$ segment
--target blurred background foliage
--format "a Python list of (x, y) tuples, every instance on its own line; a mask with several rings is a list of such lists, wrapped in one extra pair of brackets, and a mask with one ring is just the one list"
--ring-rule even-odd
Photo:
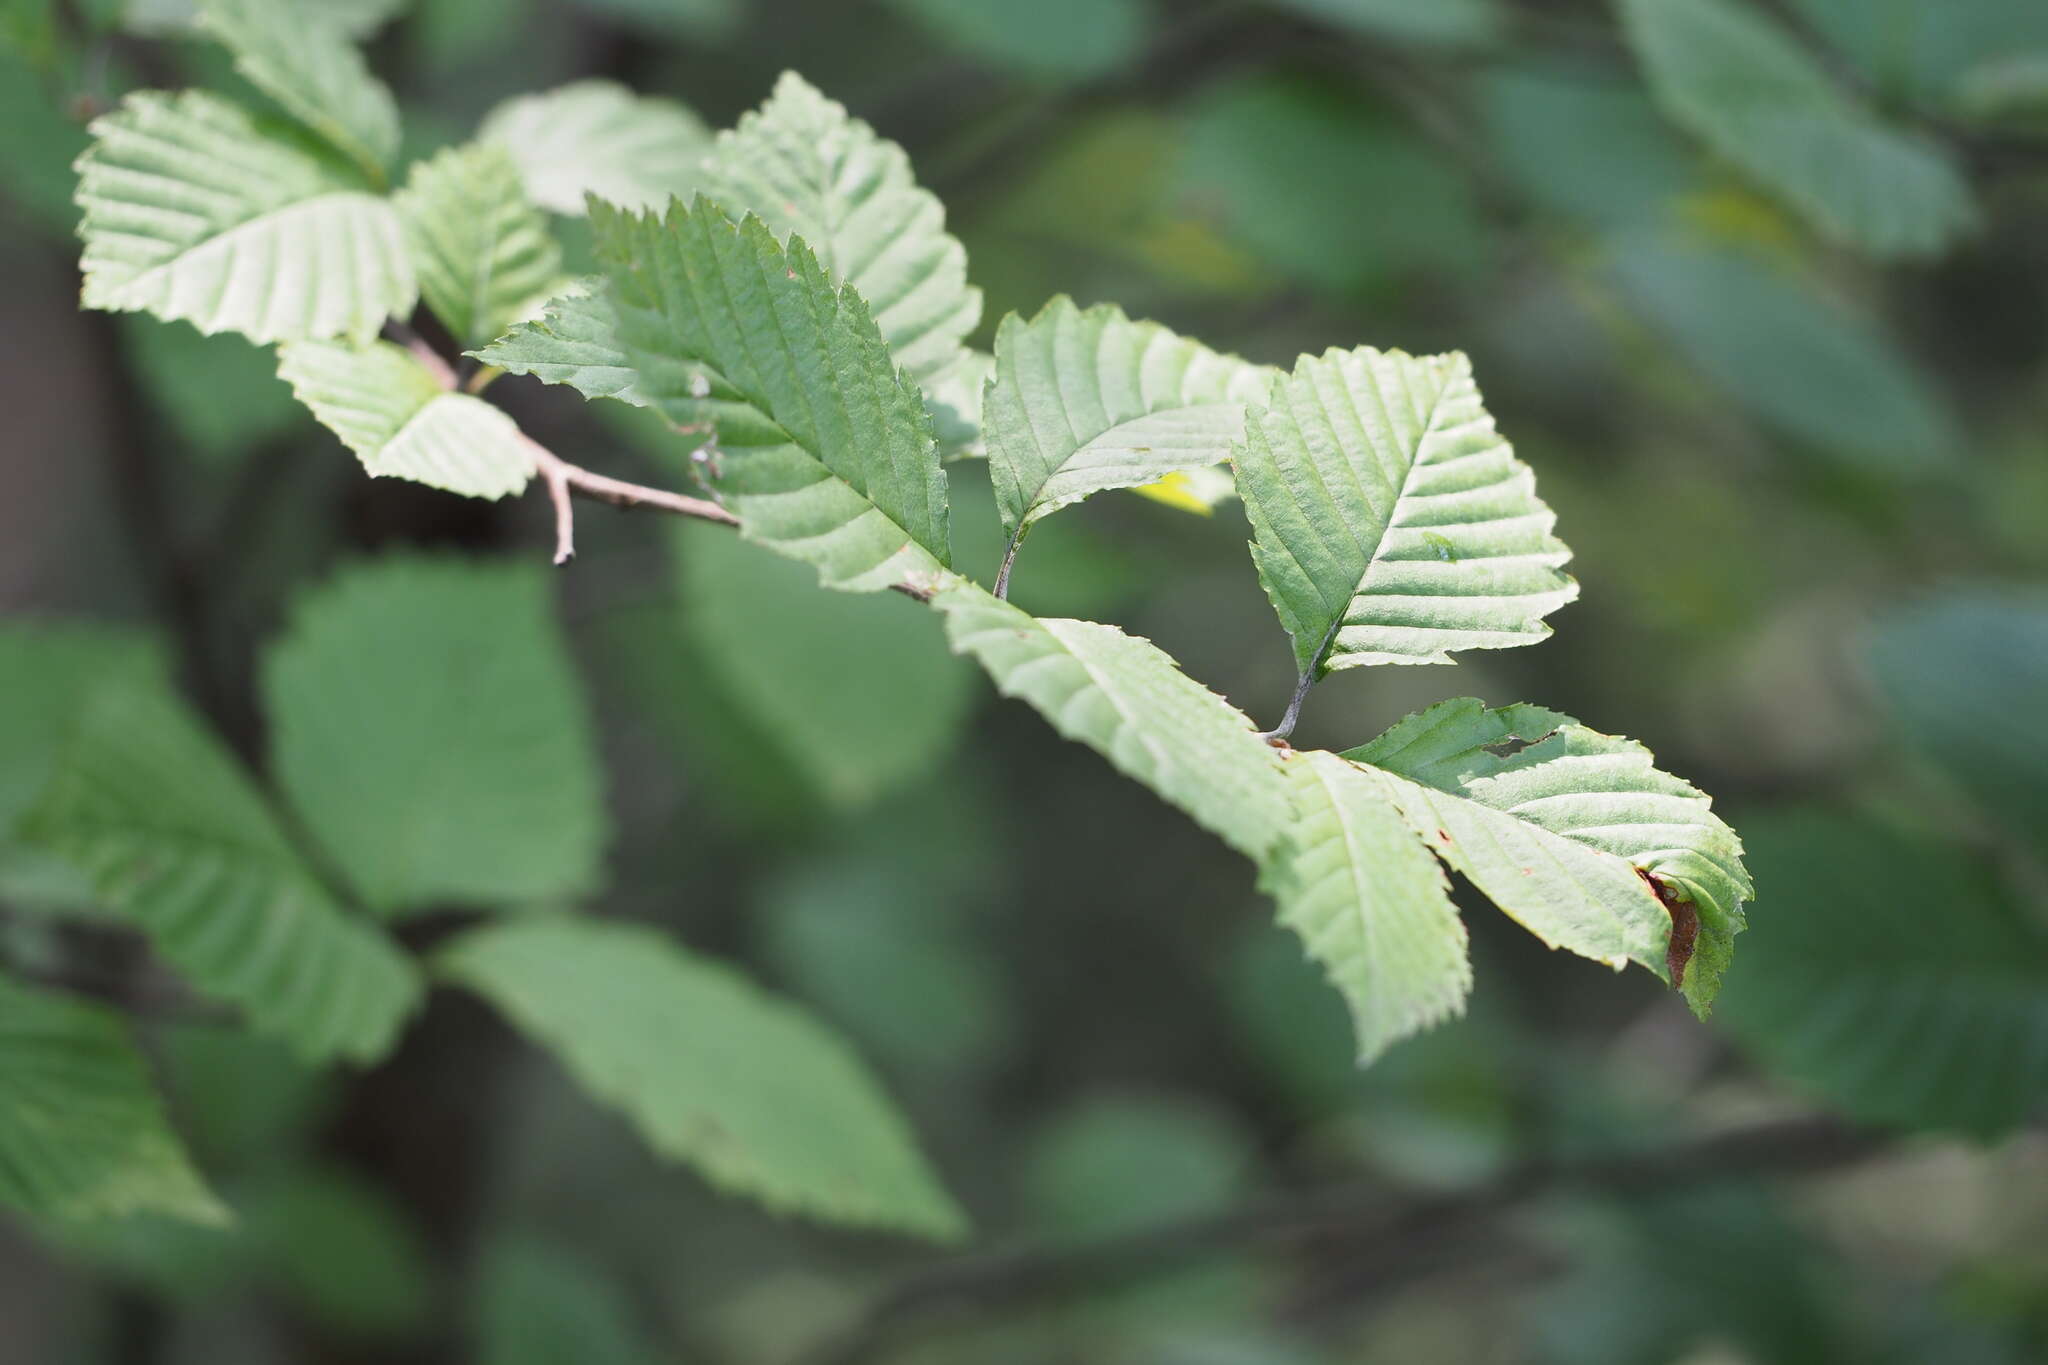
[[(369, 1075), (311, 1075), (268, 1043), (150, 1008), (151, 968), (119, 932), (31, 913), (80, 895), (62, 868), (0, 844), (0, 946), (14, 963), (95, 964), (125, 981), (180, 1125), (242, 1221), (232, 1234), (136, 1219), (61, 1234), (0, 1225), (0, 1359), (142, 1365), (469, 1361), (490, 1365), (901, 1361), (1284, 1365), (1383, 1360), (1568, 1362), (2039, 1361), (2048, 1355), (2048, 849), (2048, 5), (2004, 0), (346, 0), (406, 105), (410, 153), (458, 140), (504, 97), (597, 74), (681, 100), (723, 127), (793, 67), (900, 143), (947, 205), (995, 320), (1067, 291), (1275, 364), (1336, 343), (1469, 350), (1499, 423), (1538, 471), (1586, 592), (1543, 648), (1331, 679), (1309, 705), (1303, 742), (1342, 748), (1449, 691), (1553, 705), (1640, 740), (1715, 797), (1746, 840), (1760, 893), (1714, 1022), (1702, 1028), (1643, 972), (1609, 978), (1475, 912), (1473, 1014), (1355, 1072), (1340, 1003), (1276, 928), (1242, 864), (1020, 708), (1002, 708), (907, 602), (820, 594), (807, 574), (713, 529), (587, 511), (576, 565), (548, 581), (595, 715), (611, 834), (601, 912), (661, 922), (814, 1004), (880, 1065), (980, 1227), (981, 1249), (951, 1253), (778, 1221), (661, 1165), (474, 1004), (438, 999), (392, 1063)], [(264, 751), (256, 652), (335, 568), (404, 549), (541, 564), (546, 507), (469, 502), (361, 473), (241, 340), (78, 311), (69, 170), (86, 118), (134, 86), (233, 81), (177, 0), (11, 0), (0, 14), (0, 601), (11, 616), (112, 623), (68, 634), (80, 680), (167, 661), (244, 756)], [(1112, 496), (1044, 525), (1015, 592), (1031, 611), (1099, 616), (1150, 636), (1256, 717), (1278, 715), (1293, 669), (1245, 559), (1243, 518)], [(657, 430), (509, 380), (503, 397), (547, 444), (588, 465), (675, 483), (686, 455)], [(0, 825), (34, 797), (70, 691), (0, 657)], [(1000, 548), (984, 471), (952, 466), (961, 564), (986, 576)], [(448, 643), (427, 613), (386, 624), (389, 657), (356, 661), (374, 699)]]

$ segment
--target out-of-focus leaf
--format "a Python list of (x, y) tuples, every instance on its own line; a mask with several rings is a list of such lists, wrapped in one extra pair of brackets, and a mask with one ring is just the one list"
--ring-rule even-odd
[(1024, 1197), (1032, 1219), (1062, 1236), (1087, 1237), (1126, 1232), (1219, 1209), (1245, 1185), (1254, 1155), (1249, 1140), (1228, 1115), (1196, 1100), (1177, 1097), (1106, 1096), (1085, 1101), (1052, 1118), (1032, 1139), (1023, 1164)]
[(454, 940), (439, 956), (443, 977), (481, 993), (546, 1048), (597, 1098), (624, 1113), (657, 1153), (693, 1164), (717, 1187), (756, 1198), (772, 1209), (950, 1239), (963, 1232), (964, 1219), (918, 1151), (906, 1124), (860, 1060), (833, 1034), (791, 1003), (765, 992), (725, 966), (695, 956), (647, 927), (536, 916), (471, 931)]
[(482, 1252), (470, 1294), (469, 1313), (477, 1365), (654, 1365), (661, 1358), (648, 1342), (634, 1308), (621, 1288), (582, 1258), (548, 1242), (527, 1236), (505, 1235), (493, 1240)]
[(586, 193), (624, 207), (662, 206), (671, 195), (687, 199), (701, 184), (701, 162), (712, 145), (709, 131), (695, 113), (674, 100), (639, 96), (612, 81), (588, 80), (505, 101), (487, 116), (478, 130), (478, 140), (499, 143), (512, 155), (531, 201), (558, 214), (583, 215)]
[(649, 33), (704, 40), (714, 40), (725, 37), (736, 27), (744, 12), (745, 0), (572, 0), (594, 13)]
[(1971, 68), (1958, 85), (1955, 101), (1960, 111), (1971, 118), (1989, 122), (2007, 121), (2036, 127), (2048, 125), (2048, 50), (1993, 59)]
[(1370, 35), (1432, 48), (1466, 47), (1485, 43), (1494, 36), (1503, 17), (1495, 0), (1428, 0), (1423, 4), (1410, 0), (1276, 0), (1283, 6)]
[(1277, 270), (1306, 283), (1337, 292), (1398, 285), (1416, 274), (1469, 274), (1487, 255), (1466, 183), (1446, 159), (1380, 118), (1346, 91), (1261, 76), (1231, 83), (1206, 93), (1193, 110), (1181, 171), (1182, 201)]
[[(299, 0), (302, 4), (317, 5), (318, 17), (351, 39), (363, 40), (381, 28), (409, 6), (413, 0)], [(173, 35), (198, 21), (202, 0), (125, 0), (123, 23), (132, 32), (150, 35)]]
[(1792, 279), (1730, 252), (1675, 248), (1644, 237), (1618, 241), (1610, 267), (1629, 300), (1696, 368), (1773, 429), (1851, 465), (1892, 477), (1924, 476), (1952, 464), (1961, 441), (1950, 414), (1917, 369), (1883, 335), (1833, 301)]
[(60, 994), (30, 989), (0, 976), (0, 1163), (0, 1203), (34, 1216), (69, 1222), (152, 1212), (207, 1225), (226, 1225), (233, 1216), (207, 1188), (165, 1116), (147, 1068), (115, 1011)]
[(145, 386), (154, 408), (201, 460), (221, 468), (232, 464), (255, 446), (279, 437), (304, 422), (305, 413), (278, 374), (274, 357), (236, 335), (203, 336), (184, 326), (166, 325), (152, 318), (124, 318), (123, 344), (139, 381)]
[(16, 206), (25, 218), (50, 235), (69, 235), (78, 217), (73, 201), (77, 180), (72, 166), (89, 141), (84, 130), (62, 114), (27, 61), (0, 43), (0, 208)]
[(2048, 10), (2028, 0), (1790, 0), (1800, 17), (1855, 63), (1885, 95), (1909, 100), (1939, 101), (1959, 95), (1958, 82), (1981, 64), (2028, 53), (2048, 56)]
[(779, 237), (800, 236), (835, 283), (851, 286), (865, 302), (896, 363), (923, 385), (961, 362), (963, 339), (981, 319), (981, 292), (967, 284), (965, 248), (945, 230), (945, 209), (936, 197), (916, 183), (906, 153), (794, 73), (785, 72), (762, 107), (743, 116), (735, 129), (720, 134), (705, 167), (705, 188), (731, 215), (758, 214)]
[(355, 163), (373, 186), (381, 188), (400, 141), (398, 107), (389, 89), (371, 74), (362, 55), (317, 0), (199, 0), (200, 23), (234, 53), (238, 72)]
[(749, 714), (782, 762), (792, 765), (831, 805), (855, 808), (929, 772), (949, 751), (973, 700), (972, 668), (947, 653), (942, 632), (928, 611), (893, 593), (853, 599), (818, 592), (814, 572), (770, 556), (718, 527), (680, 527), (673, 538), (681, 558), (681, 607), (686, 632), (729, 701)]
[(315, 1163), (292, 1171), (252, 1201), (248, 1219), (250, 1234), (264, 1249), (264, 1268), (309, 1316), (349, 1336), (385, 1339), (411, 1336), (428, 1324), (433, 1302), (434, 1264), (406, 1210), (375, 1185), (339, 1166)]
[(1710, 800), (1683, 780), (1657, 769), (1650, 751), (1634, 741), (1595, 732), (1562, 715), (1525, 705), (1489, 709), (1475, 699), (1455, 699), (1412, 715), (1346, 757), (1390, 775), (1391, 795), (1423, 838), (1501, 908), (1547, 942), (1618, 967), (1630, 959), (1666, 976), (1668, 945), (1684, 940), (1676, 921), (1686, 908), (1696, 917), (1696, 939), (1681, 960), (1686, 998), (1702, 1016), (1712, 1003), (1744, 920), (1741, 903), (1755, 895), (1735, 833), (1711, 811)]
[(468, 496), (496, 499), (522, 491), (534, 473), (534, 457), (513, 419), (492, 403), (446, 388), (440, 378), (404, 347), (381, 339), (362, 346), (325, 342), (295, 342), (279, 348), (279, 373), (302, 403), (356, 454), (370, 477), (395, 476)]
[(1447, 663), (1452, 650), (1510, 648), (1538, 641), (1552, 634), (1543, 617), (1577, 597), (1577, 584), (1560, 570), (1571, 552), (1551, 533), (1556, 517), (1535, 494), (1533, 474), (1495, 429), (1462, 352), (1424, 358), (1363, 348), (1303, 358), (1274, 389), (1270, 406), (1248, 412), (1236, 480), (1256, 535), (1252, 553), (1262, 583), (1293, 643), (1297, 668), (1307, 677), (1361, 665)]
[(295, 1160), (337, 1078), (307, 1065), (279, 1043), (228, 1025), (189, 1023), (166, 1029), (162, 1037), (170, 1090), (177, 1095), (193, 1148), (209, 1166), (239, 1173), (280, 1166)]
[(229, 102), (200, 90), (176, 96), (141, 91), (90, 125), (94, 140), (78, 163), (85, 307), (115, 311), (143, 311), (192, 322), (201, 332), (238, 331), (257, 342), (342, 336), (368, 340), (388, 317), (408, 313), (417, 294), (397, 214), (387, 199), (363, 191), (360, 179)]
[(1105, 76), (1128, 64), (1140, 54), (1150, 25), (1149, 0), (1036, 0), (1022, 4), (1007, 0), (887, 0), (890, 5), (970, 55), (1023, 76), (1051, 83), (1073, 83)]
[(421, 983), (409, 960), (380, 932), (345, 914), (315, 878), (259, 792), (200, 721), (163, 687), (119, 682), (98, 687), (77, 718), (69, 748), (23, 827), (27, 837), (89, 873), (102, 903), (136, 925), (196, 989), (241, 1007), (257, 1030), (286, 1042), (308, 1060), (374, 1061), (386, 1052), (419, 999)]
[(2029, 844), (2048, 861), (2048, 734), (2034, 716), (2048, 689), (2048, 596), (2038, 591), (1979, 587), (1954, 589), (1891, 615), (1873, 630), (1866, 645), (1870, 670), (1910, 748), (1977, 798), (1983, 816)]
[(1798, 210), (1830, 237), (1882, 257), (1928, 256), (1941, 251), (1976, 219), (1967, 186), (1945, 152), (1935, 144), (1888, 125), (1852, 101), (1788, 35), (1742, 0), (1621, 0), (1627, 35), (1642, 63), (1652, 91), (1666, 113)]
[(1813, 810), (1789, 810), (1745, 818), (1749, 856), (1772, 904), (1724, 990), (1719, 1018), (1742, 1046), (1785, 1081), (1864, 1121), (1995, 1135), (2037, 1113), (2048, 1100), (2048, 937), (2011, 901), (1984, 865), (1951, 848), (1855, 818)]
[(526, 199), (517, 168), (503, 144), (483, 141), (452, 149), (414, 166), (407, 185), (397, 198), (422, 299), (463, 347), (483, 345), (537, 310), (561, 285), (561, 252), (541, 215)]
[(1659, 118), (1644, 93), (1632, 83), (1593, 79), (1581, 74), (1510, 68), (1487, 74), (1479, 85), (1483, 106), (1501, 167), (1532, 201), (1551, 212), (1570, 219), (1617, 226), (1651, 223), (1670, 213), (1672, 203), (1693, 185), (1689, 151)]
[(567, 899), (596, 888), (607, 826), (591, 727), (541, 568), (393, 558), (348, 570), (301, 602), (291, 629), (264, 659), (264, 693), (275, 729), (275, 762), (283, 786), (309, 828), (370, 907), (390, 915), (446, 903), (485, 904)]

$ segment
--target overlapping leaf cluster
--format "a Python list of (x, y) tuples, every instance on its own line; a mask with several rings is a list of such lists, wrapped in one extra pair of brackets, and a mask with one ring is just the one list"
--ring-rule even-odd
[[(1179, 496), (1243, 496), (1257, 572), (1291, 641), (1302, 695), (1330, 671), (1532, 643), (1575, 592), (1549, 510), (1482, 404), (1466, 357), (1336, 349), (1281, 370), (1223, 354), (1115, 309), (1055, 300), (1033, 319), (1005, 318), (990, 356), (965, 345), (982, 312), (961, 247), (899, 149), (792, 74), (734, 130), (712, 139), (687, 109), (590, 82), (510, 103), (388, 192), (398, 132), (390, 100), (338, 27), (284, 0), (205, 0), (204, 21), (278, 109), (261, 112), (204, 92), (136, 95), (98, 122), (79, 171), (87, 303), (280, 343), (280, 374), (367, 468), (477, 497), (517, 493), (536, 472), (535, 446), (482, 392), (498, 373), (525, 374), (658, 412), (746, 539), (812, 567), (825, 587), (907, 592), (940, 612), (956, 653), (1254, 861), (1287, 922), (1352, 1006), (1362, 1059), (1462, 1008), (1472, 980), (1450, 869), (1547, 942), (1612, 966), (1641, 962), (1708, 1008), (1750, 892), (1734, 833), (1640, 746), (1533, 707), (1448, 701), (1343, 754), (1293, 752), (1147, 642), (1100, 622), (1035, 618), (1004, 599), (1009, 574), (1032, 525), (1091, 494), (1173, 481)], [(402, 560), (350, 572), (309, 600), (264, 666), (273, 769), (289, 818), (154, 670), (82, 691), (17, 837), (85, 874), (91, 900), (140, 928), (187, 983), (312, 1058), (371, 1062), (388, 1051), (431, 976), (485, 994), (666, 1154), (775, 1207), (947, 1236), (961, 1221), (870, 1074), (835, 1038), (798, 1010), (658, 936), (560, 912), (465, 932), (422, 965), (376, 921), (443, 905), (566, 907), (602, 888), (601, 788), (578, 686), (536, 573)], [(154, 1108), (146, 1076), (104, 1019), (42, 1004), (43, 1031), (70, 1029), (97, 1065), (52, 1073), (53, 1108), (121, 1105), (135, 1141), (54, 1156), (64, 1123), (0, 1115), (0, 1199), (51, 1215), (137, 1206), (217, 1216)], [(954, 567), (947, 460), (986, 451), (1008, 547), (990, 593)], [(584, 214), (601, 274), (568, 281), (548, 214)], [(419, 303), (464, 350), (462, 375), (400, 326)]]

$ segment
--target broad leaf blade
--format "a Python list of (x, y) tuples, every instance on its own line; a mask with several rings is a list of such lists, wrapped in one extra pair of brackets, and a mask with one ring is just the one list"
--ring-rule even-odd
[(1265, 867), (1264, 886), (1278, 901), (1280, 921), (1296, 932), (1347, 1000), (1356, 1027), (1359, 1063), (1368, 1064), (1391, 1044), (1461, 1011), (1472, 982), (1465, 935), (1441, 868), (1390, 799), (1377, 774), (1326, 752), (1295, 755), (1286, 765), (1297, 812), (1294, 822)]
[(1782, 29), (1737, 0), (1624, 0), (1621, 6), (1628, 38), (1641, 61), (1653, 94), (1668, 115), (1779, 195), (1831, 238), (1884, 257), (1924, 256), (1939, 251), (1975, 220), (1967, 186), (1947, 155), (1934, 144), (1886, 125), (1846, 96)]
[(1216, 353), (1151, 322), (1131, 322), (1118, 307), (1103, 305), (1083, 311), (1062, 295), (1027, 323), (1012, 313), (997, 331), (994, 379), (986, 395), (983, 419), (993, 482), (1005, 531), (1018, 536), (1035, 520), (1097, 491), (1150, 484), (1169, 474), (1222, 463), (1243, 437), (1246, 403), (1264, 403), (1279, 372)]
[(360, 347), (328, 342), (299, 342), (280, 347), (279, 372), (302, 402), (358, 456), (370, 477), (395, 476), (465, 495), (494, 499), (522, 491), (533, 474), (535, 458), (513, 419), (497, 407), (471, 395), (447, 391), (442, 381), (404, 348), (383, 340)]
[(315, 879), (252, 784), (189, 711), (161, 689), (115, 684), (98, 691), (84, 709), (70, 751), (24, 826), (26, 836), (88, 872), (105, 904), (147, 934), (159, 952), (199, 991), (241, 1007), (258, 1030), (284, 1040), (306, 1059), (371, 1061), (387, 1052), (418, 999), (421, 984), (410, 962), (378, 931), (345, 915)]
[(208, 1188), (167, 1120), (146, 1065), (115, 1011), (66, 996), (30, 989), (0, 977), (0, 1154), (0, 1203), (32, 1216), (67, 1222), (152, 1213), (217, 1227), (233, 1217)]
[(503, 102), (486, 117), (477, 138), (503, 146), (512, 157), (531, 202), (559, 214), (583, 215), (588, 195), (628, 208), (661, 207), (672, 196), (686, 199), (702, 185), (701, 164), (711, 145), (711, 134), (694, 112), (672, 100), (640, 96), (613, 81), (587, 80)]
[(514, 374), (535, 376), (547, 384), (568, 384), (588, 398), (614, 398), (635, 406), (647, 406), (649, 400), (639, 384), (639, 373), (620, 340), (618, 315), (610, 299), (608, 281), (600, 277), (575, 281), (569, 291), (548, 302), (542, 317), (521, 323), (473, 354), (477, 359)]
[(826, 586), (875, 591), (916, 576), (932, 576), (949, 561), (946, 485), (930, 420), (918, 390), (897, 367), (858, 293), (834, 283), (800, 238), (785, 249), (757, 217), (736, 226), (707, 201), (692, 206), (671, 205), (665, 218), (593, 206), (592, 223), (598, 251), (610, 271), (621, 345), (639, 375), (637, 389), (674, 427), (702, 432), (717, 454), (705, 461), (710, 487), (741, 519), (743, 535), (817, 567)]
[(274, 727), (275, 763), (281, 783), (309, 829), (370, 908), (390, 915), (446, 903), (483, 904), (567, 899), (598, 887), (607, 826), (590, 722), (542, 571), (528, 567), (393, 557), (345, 571), (300, 602), (289, 630), (264, 658), (263, 692)]
[(390, 90), (375, 78), (340, 24), (330, 19), (321, 6), (301, 0), (201, 0), (202, 25), (234, 53), (237, 71), (355, 163), (373, 186), (381, 187), (400, 140), (399, 112)]
[(594, 1096), (623, 1112), (658, 1153), (696, 1166), (716, 1187), (750, 1196), (777, 1210), (949, 1239), (963, 1231), (962, 1215), (922, 1159), (904, 1122), (866, 1068), (840, 1039), (797, 1008), (755, 986), (728, 968), (687, 952), (650, 928), (543, 916), (465, 933), (441, 953), (441, 975), (482, 994), (559, 1060)]
[(963, 339), (981, 318), (981, 292), (967, 285), (965, 249), (944, 227), (944, 210), (936, 197), (916, 184), (905, 152), (793, 73), (784, 73), (767, 103), (720, 136), (706, 167), (705, 191), (736, 214), (750, 212), (762, 217), (778, 236), (800, 235), (833, 279), (851, 286), (866, 302), (896, 361), (922, 385), (959, 361)]
[(543, 216), (527, 202), (516, 168), (504, 147), (487, 141), (448, 150), (414, 166), (406, 188), (396, 198), (423, 300), (462, 346), (482, 345), (533, 313), (561, 287), (561, 253)]
[[(1595, 732), (1563, 716), (1525, 705), (1490, 710), (1474, 699), (1456, 699), (1409, 717), (1346, 757), (1379, 768), (1417, 831), (1505, 911), (1550, 944), (1617, 966), (1632, 959), (1667, 977), (1676, 966), (1688, 1001), (1702, 1014), (1711, 1004), (1744, 920), (1741, 905), (1754, 894), (1736, 834), (1712, 812), (1710, 800), (1691, 785), (1656, 768), (1650, 751), (1632, 741)], [(1684, 941), (1696, 921), (1696, 940)]]
[(1258, 737), (1250, 720), (1221, 697), (1188, 678), (1163, 650), (1110, 626), (1078, 620), (1036, 618), (957, 578), (938, 591), (932, 604), (944, 613), (954, 650), (975, 655), (1003, 694), (1029, 702), (1063, 735), (1093, 747), (1119, 769), (1254, 860), (1263, 859), (1292, 818), (1289, 790), (1278, 753)]
[(1559, 570), (1571, 552), (1550, 533), (1556, 517), (1534, 494), (1533, 475), (1499, 435), (1483, 407), (1464, 354), (1424, 357), (1363, 348), (1305, 358), (1275, 387), (1270, 408), (1249, 412), (1237, 483), (1255, 531), (1254, 557), (1263, 583), (1294, 643), (1297, 663), (1305, 674), (1375, 663), (1449, 663), (1451, 651), (1530, 644), (1551, 634), (1542, 617), (1576, 597), (1577, 583)]
[(324, 160), (272, 133), (240, 107), (202, 91), (172, 96), (140, 92), (91, 125), (95, 140), (78, 162), (85, 307), (117, 311), (146, 311), (166, 320), (190, 320), (201, 332), (238, 331), (256, 341), (374, 335), (387, 317), (409, 313), (417, 293), (397, 215), (388, 201), (363, 191)]

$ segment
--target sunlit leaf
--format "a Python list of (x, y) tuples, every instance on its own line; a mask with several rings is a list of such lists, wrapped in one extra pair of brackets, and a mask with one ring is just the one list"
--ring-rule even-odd
[(200, 23), (234, 53), (238, 72), (355, 163), (374, 187), (381, 187), (399, 145), (399, 111), (390, 90), (375, 78), (339, 23), (328, 17), (324, 5), (306, 0), (199, 0)]
[(502, 334), (512, 324), (534, 314), (561, 286), (561, 253), (541, 214), (527, 202), (514, 162), (501, 144), (480, 142), (449, 150), (414, 166), (407, 187), (396, 197), (422, 299), (461, 345), (478, 346)]
[(479, 129), (478, 140), (499, 144), (510, 153), (532, 202), (559, 214), (582, 215), (588, 194), (624, 207), (663, 206), (671, 195), (687, 199), (701, 184), (700, 164), (712, 145), (709, 130), (690, 109), (672, 100), (638, 95), (613, 81), (587, 80), (506, 101), (489, 114)]

